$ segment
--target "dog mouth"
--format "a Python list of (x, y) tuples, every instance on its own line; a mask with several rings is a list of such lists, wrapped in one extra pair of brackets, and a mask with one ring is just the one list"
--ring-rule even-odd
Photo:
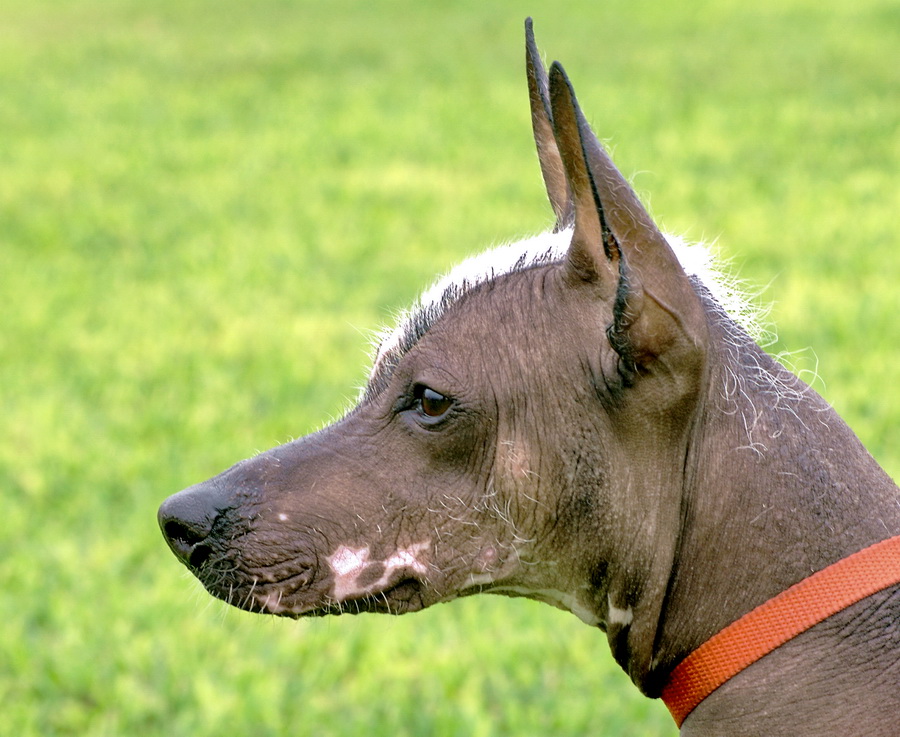
[(210, 594), (230, 605), (246, 611), (291, 618), (367, 613), (403, 614), (418, 611), (441, 599), (431, 580), (437, 569), (432, 566), (434, 552), (430, 541), (424, 540), (378, 549), (373, 544), (335, 545), (327, 541), (295, 540), (290, 543), (264, 529), (252, 529), (222, 518), (210, 534), (183, 556), (183, 561)]
[(348, 614), (374, 613), (397, 614), (411, 613), (425, 608), (425, 590), (422, 582), (414, 578), (403, 578), (382, 591), (369, 593), (339, 601), (330, 601), (322, 606), (297, 615), (299, 617), (310, 616), (308, 617)]
[(315, 566), (291, 560), (249, 571), (242, 566), (239, 560), (218, 557), (204, 553), (198, 565), (189, 567), (210, 594), (230, 605), (245, 611), (296, 619), (336, 615), (370, 613), (402, 614), (418, 611), (426, 607), (427, 585), (414, 575), (399, 571), (388, 579), (358, 593), (342, 592), (341, 598), (335, 598), (335, 586), (330, 576), (319, 577)]
[[(383, 589), (339, 600), (327, 595), (319, 597), (310, 597), (311, 591), (302, 592), (307, 595), (286, 594), (284, 588), (276, 586), (268, 590), (258, 590), (249, 597), (243, 597), (244, 606), (238, 606), (249, 611), (294, 619), (364, 613), (403, 614), (421, 610), (426, 607), (424, 583), (414, 578), (402, 578), (395, 583)], [(234, 600), (228, 603), (237, 605)]]

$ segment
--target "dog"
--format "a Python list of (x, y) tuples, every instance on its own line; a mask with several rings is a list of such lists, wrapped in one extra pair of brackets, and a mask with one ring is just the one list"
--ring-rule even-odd
[(684, 735), (897, 735), (900, 706), (900, 491), (822, 397), (766, 354), (731, 313), (705, 253), (663, 235), (587, 124), (562, 65), (544, 68), (526, 21), (526, 65), (537, 156), (557, 223), (551, 232), (497, 249), (464, 263), (434, 285), (381, 341), (359, 405), (325, 429), (251, 458), (164, 501), (158, 519), (169, 547), (213, 595), (246, 610), (291, 617), (367, 612), (400, 614), (481, 592), (533, 598), (564, 609), (605, 633), (613, 655), (643, 694), (664, 699)]

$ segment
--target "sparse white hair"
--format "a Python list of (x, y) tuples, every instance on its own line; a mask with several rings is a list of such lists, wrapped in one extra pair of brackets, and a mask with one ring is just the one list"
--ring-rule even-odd
[[(531, 266), (562, 261), (565, 256), (572, 238), (571, 228), (557, 232), (548, 232), (511, 243), (498, 246), (466, 259), (434, 282), (409, 309), (401, 313), (395, 326), (384, 330), (376, 336), (374, 360), (370, 377), (374, 375), (389, 355), (403, 348), (404, 341), (412, 343), (423, 322), (433, 322), (459, 297), (480, 284)], [(687, 275), (699, 281), (727, 314), (756, 341), (763, 344), (771, 342), (771, 334), (760, 319), (764, 313), (748, 296), (739, 281), (730, 274), (708, 244), (690, 243), (678, 236), (665, 235)]]

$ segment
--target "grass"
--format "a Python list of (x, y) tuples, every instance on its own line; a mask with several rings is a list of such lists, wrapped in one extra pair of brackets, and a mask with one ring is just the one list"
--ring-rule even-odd
[[(0, 734), (17, 735), (563, 735), (674, 735), (663, 706), (641, 698), (613, 663), (603, 637), (568, 615), (529, 602), (477, 597), (402, 619), (369, 616), (297, 623), (244, 615), (211, 601), (168, 554), (156, 528), (155, 510), (162, 498), (256, 451), (313, 430), (345, 407), (363, 378), (368, 333), (410, 300), (434, 274), (482, 246), (550, 225), (530, 138), (522, 58), (522, 18), (533, 14), (540, 46), (565, 63), (589, 115), (666, 228), (696, 238), (717, 238), (749, 282), (766, 285), (781, 338), (775, 351), (814, 348), (822, 389), (892, 475), (900, 473), (897, 298), (900, 137), (899, 8), (890, 0), (824, 4), (810, 0), (707, 0), (686, 5), (629, 0), (559, 3), (295, 1), (6, 0), (0, 13), (0, 305), (0, 493), (4, 502), (0, 537)], [(795, 356), (801, 371), (817, 365), (807, 350)]]

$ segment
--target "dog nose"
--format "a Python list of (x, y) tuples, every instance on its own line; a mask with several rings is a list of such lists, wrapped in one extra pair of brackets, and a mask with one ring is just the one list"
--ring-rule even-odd
[(225, 504), (225, 491), (215, 479), (208, 481), (188, 488), (171, 496), (163, 502), (158, 511), (158, 521), (163, 535), (170, 548), (179, 560), (192, 570), (198, 570), (209, 557), (212, 551), (209, 542), (213, 527)]

